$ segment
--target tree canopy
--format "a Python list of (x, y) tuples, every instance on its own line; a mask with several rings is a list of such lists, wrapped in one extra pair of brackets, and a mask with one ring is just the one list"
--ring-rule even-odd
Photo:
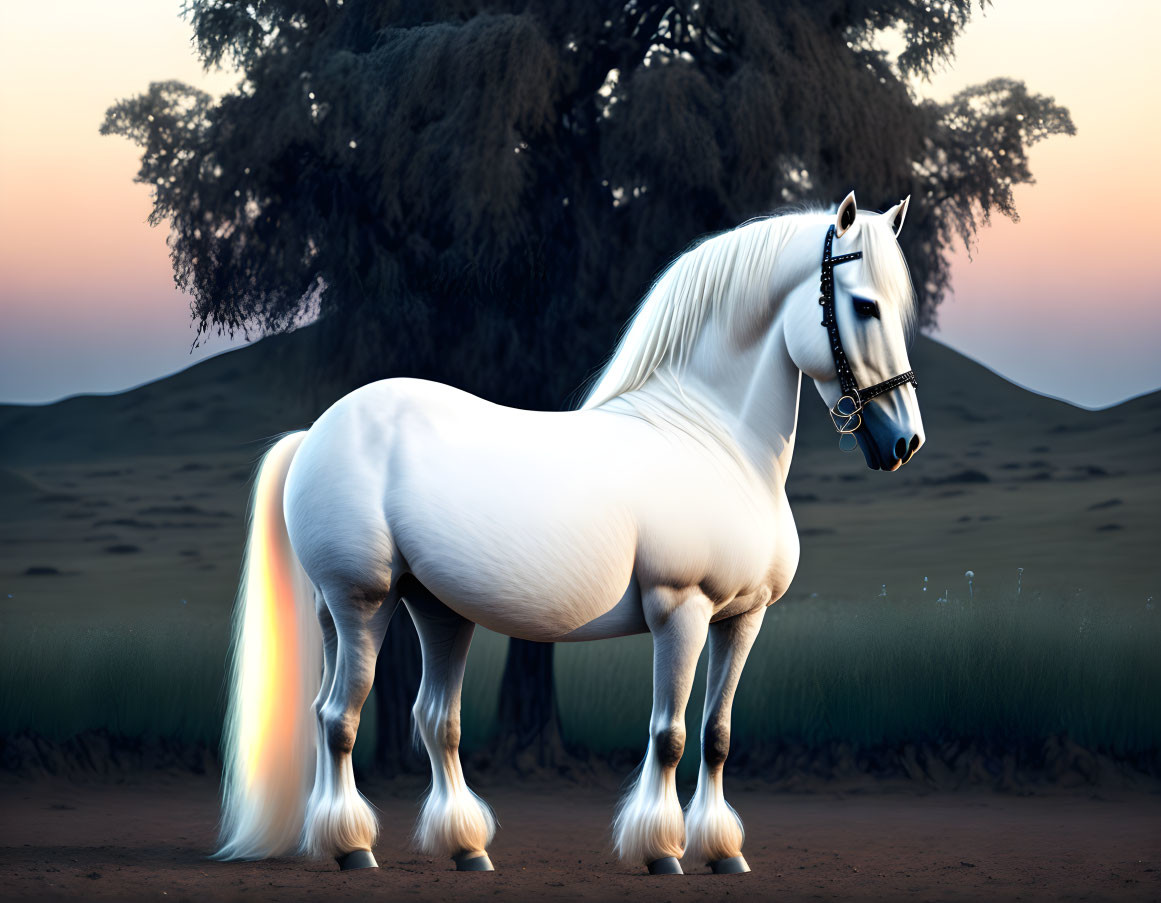
[[(102, 132), (128, 136), (144, 148), (138, 180), (154, 186), (153, 223), (169, 222), (176, 283), (189, 292), (199, 329), (266, 334), (318, 318), (326, 356), (357, 380), (408, 372), (439, 377), (509, 403), (558, 408), (610, 349), (618, 331), (657, 272), (694, 238), (789, 204), (832, 203), (854, 187), (864, 205), (884, 207), (909, 193), (914, 199), (903, 239), (920, 297), (921, 323), (932, 325), (948, 284), (949, 253), (995, 211), (1014, 217), (1012, 186), (1031, 180), (1026, 149), (1045, 136), (1074, 131), (1066, 110), (1017, 82), (998, 78), (941, 104), (917, 100), (909, 81), (950, 59), (956, 37), (974, 10), (972, 0), (725, 0), (714, 2), (507, 0), (193, 0), (185, 7), (204, 63), (236, 65), (242, 81), (219, 100), (177, 82), (154, 83), (146, 93), (110, 107)], [(878, 47), (889, 30), (902, 38), (894, 59)]]

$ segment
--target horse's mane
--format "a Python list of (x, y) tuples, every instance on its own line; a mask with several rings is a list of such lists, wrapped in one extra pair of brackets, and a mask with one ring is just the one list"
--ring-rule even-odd
[[(666, 268), (647, 293), (605, 367), (593, 379), (580, 407), (588, 410), (641, 387), (662, 365), (670, 364), (678, 372), (692, 351), (702, 326), (711, 318), (753, 316), (756, 306), (785, 293), (775, 280), (780, 253), (796, 230), (805, 225), (817, 225), (835, 213), (802, 209), (753, 219), (733, 229), (699, 240)], [(914, 295), (907, 269), (891, 229), (881, 217), (867, 216), (856, 224), (872, 285), (882, 296), (900, 300), (906, 326), (914, 319)], [(794, 268), (784, 267), (788, 277)]]

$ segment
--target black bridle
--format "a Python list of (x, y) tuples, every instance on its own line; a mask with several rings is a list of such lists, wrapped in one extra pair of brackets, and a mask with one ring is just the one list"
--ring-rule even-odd
[(821, 266), (819, 303), (823, 309), (822, 325), (827, 329), (836, 371), (840, 384), (841, 396), (830, 410), (831, 418), (840, 437), (840, 448), (853, 451), (854, 445), (843, 446), (843, 438), (854, 435), (863, 425), (861, 412), (866, 404), (874, 398), (907, 383), (917, 388), (917, 380), (913, 369), (866, 388), (859, 389), (843, 347), (838, 329), (835, 311), (833, 268), (839, 264), (862, 258), (862, 252), (855, 252), (832, 257), (831, 250), (836, 230), (833, 224), (827, 230)]

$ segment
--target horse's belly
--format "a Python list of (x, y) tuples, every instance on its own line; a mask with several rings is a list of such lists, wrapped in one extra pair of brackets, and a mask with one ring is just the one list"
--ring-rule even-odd
[[(396, 540), (407, 561), (408, 569), (440, 600), (467, 619), (498, 632), (527, 639), (554, 642), (614, 609), (630, 590), (633, 562), (632, 536), (626, 534), (624, 543), (612, 543), (607, 533), (547, 520), (528, 519), (507, 528), (472, 511), (453, 512), (441, 506), (431, 506), (422, 518), (407, 518), (402, 526), (394, 522)], [(442, 511), (448, 517), (431, 519), (429, 515)]]

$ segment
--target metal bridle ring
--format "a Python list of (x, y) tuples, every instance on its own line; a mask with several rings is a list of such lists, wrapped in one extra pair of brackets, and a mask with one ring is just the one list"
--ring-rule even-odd
[[(842, 395), (836, 402), (832, 409), (836, 415), (849, 418), (858, 414), (862, 409), (864, 405), (857, 392), (853, 394), (847, 393)], [(851, 406), (850, 411), (843, 411), (842, 406), (844, 401), (849, 401)]]
[(862, 426), (863, 422), (861, 415), (862, 405), (860, 404), (848, 413), (838, 409), (843, 399), (849, 399), (854, 402), (849, 395), (843, 395), (829, 411), (835, 430), (841, 435), (854, 433)]

